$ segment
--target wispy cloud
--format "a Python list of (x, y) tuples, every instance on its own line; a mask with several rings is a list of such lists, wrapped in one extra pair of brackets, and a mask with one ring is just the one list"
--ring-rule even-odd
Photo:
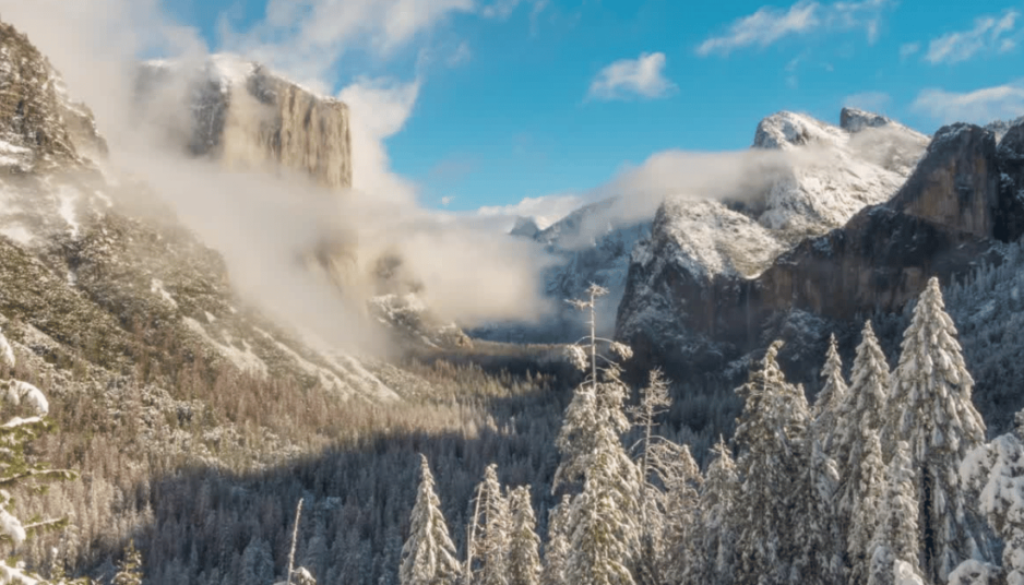
[(463, 41), (458, 46), (452, 54), (448, 58), (446, 61), (450, 67), (456, 67), (465, 63), (466, 63), (472, 59), (472, 51), (467, 42)]
[(493, 18), (504, 19), (511, 15), (523, 0), (498, 0), (481, 8), (481, 14), (487, 18)]
[(290, 77), (321, 91), (327, 92), (336, 75), (336, 65), (348, 51), (365, 50), (384, 58), (407, 46), (415, 39), (445, 22), (451, 16), (458, 13), (471, 13), (478, 9), (474, 0), (308, 0), (301, 2), (290, 0), (269, 0), (265, 19), (245, 30), (236, 30), (226, 18), (220, 22), (220, 42), (222, 49), (238, 53), (266, 64)]
[(868, 42), (873, 44), (877, 39), (883, 9), (889, 4), (890, 0), (866, 0), (859, 2), (837, 2), (825, 5), (815, 1), (801, 0), (784, 10), (769, 6), (762, 7), (752, 14), (734, 21), (725, 34), (708, 38), (698, 46), (697, 53), (702, 56), (714, 54), (727, 55), (735, 50), (754, 46), (764, 48), (787, 37), (834, 30), (849, 30), (862, 28), (866, 31)]
[(488, 206), (482, 207), (473, 212), (478, 217), (492, 219), (500, 223), (500, 229), (504, 230), (511, 229), (516, 218), (521, 217), (533, 218), (541, 229), (561, 219), (584, 204), (584, 198), (575, 194), (553, 194), (536, 197), (526, 197), (516, 204), (501, 206)]
[(921, 44), (918, 42), (911, 42), (900, 45), (899, 54), (901, 60), (905, 60), (919, 52), (921, 48)]
[(975, 19), (974, 27), (970, 30), (949, 33), (930, 41), (928, 51), (923, 58), (933, 64), (945, 63), (952, 64), (969, 60), (981, 54), (1005, 52), (1014, 48), (1017, 41), (1011, 37), (1016, 27), (1016, 22), (1021, 13), (1008, 8), (1000, 17), (985, 16)]
[(846, 96), (843, 100), (843, 105), (878, 113), (883, 113), (891, 102), (891, 96), (885, 92), (869, 91)]
[(636, 59), (624, 59), (613, 62), (601, 70), (592, 82), (589, 89), (588, 98), (603, 100), (627, 99), (631, 97), (656, 98), (666, 97), (676, 90), (676, 86), (665, 77), (663, 71), (667, 60), (663, 53), (655, 53), (643, 53)]
[(984, 124), (997, 119), (1010, 119), (1024, 115), (1024, 83), (1016, 82), (1009, 84), (981, 89), (964, 93), (949, 92), (941, 89), (931, 88), (921, 91), (911, 106), (913, 110), (925, 114), (942, 123), (949, 123), (959, 121)]

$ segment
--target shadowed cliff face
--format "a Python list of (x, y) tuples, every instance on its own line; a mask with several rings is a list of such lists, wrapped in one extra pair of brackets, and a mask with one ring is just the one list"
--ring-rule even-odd
[(828, 319), (846, 320), (875, 311), (897, 311), (919, 294), (930, 276), (937, 275), (944, 282), (971, 269), (984, 258), (997, 262), (992, 244), (1017, 240), (1024, 231), (1024, 204), (1020, 195), (1024, 181), (1024, 124), (1013, 127), (997, 148), (993, 133), (973, 125), (957, 124), (940, 129), (911, 177), (889, 202), (865, 208), (842, 227), (824, 235), (807, 239), (775, 260), (769, 268), (754, 278), (726, 274), (709, 278), (692, 270), (685, 262), (672, 261), (672, 250), (676, 247), (663, 206), (656, 220), (647, 256), (633, 255), (625, 297), (618, 312), (617, 336), (631, 343), (645, 365), (667, 364), (671, 368), (683, 360), (692, 362), (686, 369), (721, 366), (729, 359), (758, 347), (763, 328), (778, 314), (797, 309)]
[[(191, 70), (181, 64), (149, 63), (142, 66), (138, 83), (141, 98), (151, 114), (172, 120), (182, 111), (188, 112), (188, 135), (177, 137), (192, 154), (213, 156), (229, 167), (272, 169), (275, 165), (310, 176), (316, 183), (336, 191), (352, 187), (351, 144), (348, 107), (338, 100), (318, 95), (272, 74), (262, 67), (230, 56), (218, 55), (212, 57), (201, 67)], [(166, 106), (179, 112), (163, 111)]]

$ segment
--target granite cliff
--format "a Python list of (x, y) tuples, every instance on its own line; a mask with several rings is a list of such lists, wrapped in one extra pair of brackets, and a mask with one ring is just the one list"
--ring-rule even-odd
[(1024, 125), (1014, 125), (997, 145), (993, 131), (962, 123), (939, 129), (912, 175), (890, 200), (863, 208), (841, 227), (803, 241), (774, 259), (759, 274), (721, 273), (710, 276), (700, 273), (678, 251), (689, 235), (679, 233), (680, 216), (673, 201), (666, 202), (659, 211), (650, 240), (640, 245), (633, 253), (626, 294), (617, 314), (617, 336), (631, 342), (643, 363), (674, 365), (679, 373), (718, 367), (764, 343), (763, 332), (782, 315), (797, 311), (839, 323), (875, 313), (898, 312), (921, 291), (929, 277), (937, 274), (944, 283), (967, 275), (984, 261), (999, 262), (999, 245), (1017, 240), (1024, 231), (1024, 201), (1021, 197), (1021, 149)]
[(142, 64), (137, 84), (142, 109), (170, 106), (170, 112), (158, 111), (157, 115), (170, 114), (169, 120), (178, 121), (180, 112), (187, 112), (187, 132), (176, 136), (192, 154), (210, 156), (231, 167), (268, 169), (275, 166), (305, 174), (321, 185), (336, 190), (352, 187), (351, 143), (348, 106), (335, 99), (318, 95), (269, 71), (264, 67), (232, 55), (213, 55), (196, 67), (174, 62), (155, 61)]

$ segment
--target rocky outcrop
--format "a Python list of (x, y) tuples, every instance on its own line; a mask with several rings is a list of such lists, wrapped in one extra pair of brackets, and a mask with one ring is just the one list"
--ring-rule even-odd
[(805, 241), (779, 256), (756, 277), (724, 273), (708, 278), (672, 256), (682, 240), (673, 230), (667, 203), (660, 214), (667, 218), (657, 223), (650, 244), (634, 253), (626, 295), (619, 309), (617, 335), (631, 342), (651, 364), (671, 362), (687, 352), (739, 355), (759, 345), (764, 326), (780, 314), (798, 309), (826, 319), (847, 320), (876, 311), (897, 311), (919, 294), (929, 277), (936, 275), (945, 282), (977, 265), (983, 258), (998, 261), (992, 251), (995, 243), (1017, 240), (1024, 231), (1024, 206), (1021, 199), (1024, 125), (1013, 126), (997, 149), (993, 133), (976, 126), (957, 124), (939, 130), (913, 174), (890, 201), (863, 209), (841, 228)]
[(0, 23), (0, 169), (27, 172), (39, 165), (49, 166), (79, 162), (82, 154), (105, 154), (106, 146), (96, 130), (91, 114), (85, 106), (70, 100), (60, 76), (48, 61), (24, 35), (6, 23)]
[(325, 187), (338, 190), (352, 187), (351, 143), (348, 106), (338, 100), (319, 95), (269, 72), (265, 67), (228, 55), (214, 55), (197, 68), (178, 63), (150, 62), (141, 67), (138, 83), (141, 104), (150, 108), (155, 104), (166, 105), (170, 91), (172, 102), (180, 97), (186, 102), (177, 106), (189, 113), (189, 132), (179, 138), (193, 154), (211, 156), (230, 166), (264, 168), (278, 167), (306, 174)]

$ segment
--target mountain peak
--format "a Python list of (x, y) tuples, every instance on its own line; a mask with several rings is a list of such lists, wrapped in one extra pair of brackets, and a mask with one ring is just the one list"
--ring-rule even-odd
[(761, 120), (756, 130), (753, 144), (754, 148), (777, 149), (787, 150), (794, 147), (806, 145), (813, 142), (821, 142), (834, 145), (840, 142), (843, 137), (840, 129), (805, 114), (788, 111), (780, 111)]
[(542, 231), (535, 218), (529, 217), (523, 217), (521, 216), (517, 218), (513, 227), (509, 233), (513, 236), (525, 237), (529, 239), (533, 239)]
[(880, 127), (895, 124), (892, 120), (886, 116), (851, 107), (843, 107), (840, 113), (840, 127), (850, 133), (856, 133), (868, 127)]

